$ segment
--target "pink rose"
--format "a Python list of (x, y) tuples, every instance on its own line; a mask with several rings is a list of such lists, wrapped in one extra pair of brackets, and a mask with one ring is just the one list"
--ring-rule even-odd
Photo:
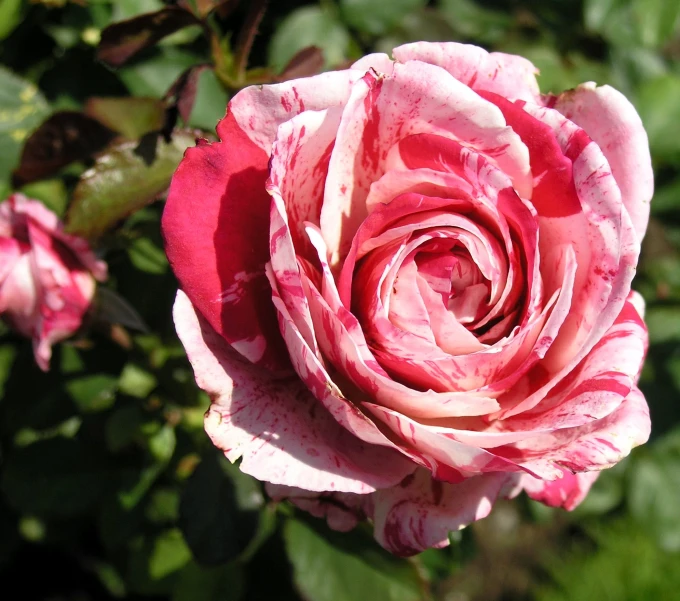
[(0, 205), (0, 314), (21, 334), (32, 338), (36, 362), (44, 371), (48, 371), (52, 345), (70, 336), (78, 330), (89, 307), (95, 290), (95, 279), (104, 280), (107, 275), (106, 263), (96, 259), (85, 240), (65, 234), (57, 216), (38, 201), (28, 199), (20, 194), (15, 194)]
[(270, 484), (267, 488), (345, 530), (364, 517), (373, 521), (378, 542), (403, 556), (448, 543), (447, 533), (487, 515), (497, 497), (524, 488), (538, 500), (571, 508), (584, 497), (594, 477), (573, 475), (610, 467), (649, 437), (648, 407), (636, 384), (647, 345), (641, 297), (630, 290), (654, 188), (647, 138), (634, 107), (613, 88), (587, 83), (557, 96), (539, 94), (534, 65), (522, 58), (455, 43), (414, 43), (394, 49), (394, 61), (381, 54), (367, 56), (348, 69), (275, 85), (246, 88), (234, 97), (217, 129), (221, 142), (189, 149), (173, 180), (163, 221), (168, 256), (181, 285), (175, 307), (175, 322), (199, 383), (213, 398), (205, 426), (214, 443), (245, 472)]

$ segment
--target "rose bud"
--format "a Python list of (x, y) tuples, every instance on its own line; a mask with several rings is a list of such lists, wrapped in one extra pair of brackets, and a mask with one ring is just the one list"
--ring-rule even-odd
[(29, 199), (20, 194), (14, 194), (0, 205), (0, 314), (17, 331), (32, 339), (36, 362), (42, 370), (48, 371), (52, 345), (71, 336), (79, 329), (92, 301), (96, 286), (95, 279), (102, 281), (108, 276), (106, 263), (97, 259), (84, 239), (64, 233), (62, 224), (55, 214), (38, 201)]
[(649, 411), (637, 383), (647, 344), (642, 298), (631, 290), (654, 187), (647, 135), (633, 106), (617, 90), (589, 82), (559, 95), (541, 95), (534, 66), (523, 58), (456, 43), (413, 43), (359, 60), (351, 68), (278, 84), (245, 88), (233, 97), (216, 131), (221, 141), (189, 148), (173, 179), (163, 219), (167, 254), (181, 286), (173, 318), (200, 385), (213, 398), (204, 426), (215, 444), (245, 472), (263, 481), (274, 498), (286, 498), (345, 531), (362, 518), (371, 520), (378, 543), (403, 556), (448, 544), (448, 533), (487, 515), (497, 497), (524, 489), (537, 500), (571, 509), (583, 498), (598, 471), (613, 466), (650, 435)]

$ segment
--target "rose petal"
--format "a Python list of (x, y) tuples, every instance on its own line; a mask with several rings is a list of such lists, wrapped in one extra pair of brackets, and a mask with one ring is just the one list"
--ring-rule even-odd
[(204, 143), (187, 151), (173, 178), (163, 216), (162, 225), (168, 258), (183, 290), (214, 329), (245, 357), (254, 363), (273, 370), (285, 370), (289, 364), (278, 328), (264, 267), (269, 258), (269, 246), (266, 233), (269, 229), (270, 198), (265, 189), (268, 156), (251, 142), (230, 113), (221, 123), (219, 130), (224, 141), (212, 144)]
[(391, 452), (387, 456), (375, 455), (376, 446), (364, 444), (338, 424), (300, 382), (292, 379), (277, 380), (267, 376), (261, 370), (244, 360), (196, 313), (187, 296), (180, 291), (175, 304), (174, 317), (177, 330), (194, 369), (198, 385), (211, 395), (214, 402), (206, 415), (205, 426), (215, 445), (222, 449), (230, 462), (242, 457), (241, 470), (258, 479), (278, 484), (303, 487), (307, 490), (353, 492), (363, 494), (375, 490), (375, 483), (389, 481)]
[(448, 532), (460, 530), (471, 523), (488, 516), (496, 499), (515, 481), (516, 476), (503, 473), (487, 474), (467, 479), (455, 484), (444, 483), (436, 480), (425, 470), (420, 469), (414, 475), (395, 487), (377, 492), (372, 495), (374, 507), (373, 517), (375, 537), (382, 546), (397, 556), (410, 556), (432, 547), (446, 547), (449, 543)]
[(533, 499), (551, 507), (561, 507), (569, 511), (573, 510), (584, 500), (593, 484), (601, 473), (597, 471), (573, 474), (565, 469), (561, 478), (551, 481), (544, 481), (529, 475), (522, 476), (520, 485), (527, 493)]
[[(279, 84), (251, 86), (243, 89), (233, 97), (229, 104), (228, 113), (232, 115), (239, 127), (253, 144), (269, 154), (279, 126), (305, 111), (319, 111), (346, 104), (353, 84), (365, 74), (361, 70), (329, 71), (312, 77), (290, 80)], [(226, 128), (225, 119), (218, 125), (217, 132), (222, 140), (227, 140), (231, 132)]]
[(524, 197), (531, 194), (530, 174), (526, 148), (511, 129), (493, 104), (482, 101), (478, 95), (436, 66), (412, 61), (402, 65), (397, 63), (391, 76), (378, 76), (369, 71), (354, 87), (344, 111), (330, 163), (321, 216), (321, 229), (331, 254), (331, 266), (335, 267), (340, 258), (347, 254), (355, 231), (367, 215), (366, 198), (371, 184), (383, 174), (389, 149), (403, 137), (420, 133), (435, 133), (456, 139), (493, 159), (506, 172), (513, 176), (515, 186)]
[(401, 62), (416, 60), (440, 66), (460, 81), (476, 91), (489, 91), (511, 99), (520, 99), (535, 103), (540, 101), (539, 87), (536, 78), (538, 70), (530, 61), (520, 56), (500, 53), (490, 53), (477, 46), (451, 42), (434, 43), (426, 42), (416, 42), (397, 47), (392, 51), (395, 59)]
[(644, 236), (649, 218), (650, 202), (654, 189), (652, 168), (647, 135), (640, 118), (632, 104), (619, 92), (609, 86), (596, 86), (593, 82), (582, 84), (572, 90), (560, 94), (554, 101), (554, 108), (585, 130), (588, 134), (600, 147), (610, 166), (614, 177), (621, 191), (622, 200), (629, 213), (639, 240)]

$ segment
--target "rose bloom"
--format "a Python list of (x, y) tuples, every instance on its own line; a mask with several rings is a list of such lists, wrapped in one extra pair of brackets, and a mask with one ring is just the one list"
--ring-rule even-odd
[(38, 201), (29, 199), (20, 194), (15, 194), (0, 205), (0, 314), (18, 332), (32, 338), (35, 359), (41, 369), (48, 371), (52, 345), (70, 336), (79, 329), (95, 292), (95, 279), (104, 280), (108, 274), (106, 264), (95, 257), (84, 239), (65, 234), (58, 217)]
[(368, 517), (382, 546), (401, 556), (448, 544), (447, 534), (487, 515), (497, 497), (524, 490), (541, 502), (570, 509), (583, 499), (599, 470), (614, 465), (649, 437), (649, 409), (636, 385), (647, 344), (642, 298), (630, 289), (654, 191), (647, 137), (635, 109), (617, 90), (588, 83), (556, 96), (539, 94), (535, 67), (525, 59), (456, 43), (414, 43), (361, 59), (349, 69), (273, 85), (248, 87), (233, 97), (216, 131), (222, 141), (189, 149), (173, 180), (163, 221), (169, 259), (181, 285), (173, 317), (199, 384), (213, 399), (204, 424), (214, 443), (245, 472), (265, 482), (272, 497), (286, 498), (344, 531)]

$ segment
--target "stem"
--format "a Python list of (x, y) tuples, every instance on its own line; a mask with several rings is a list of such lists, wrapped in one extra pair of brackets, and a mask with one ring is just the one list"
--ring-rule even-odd
[(236, 44), (234, 67), (234, 72), (238, 81), (241, 82), (245, 79), (245, 75), (248, 59), (259, 27), (267, 7), (268, 0), (251, 0), (250, 8), (244, 24), (239, 32)]

